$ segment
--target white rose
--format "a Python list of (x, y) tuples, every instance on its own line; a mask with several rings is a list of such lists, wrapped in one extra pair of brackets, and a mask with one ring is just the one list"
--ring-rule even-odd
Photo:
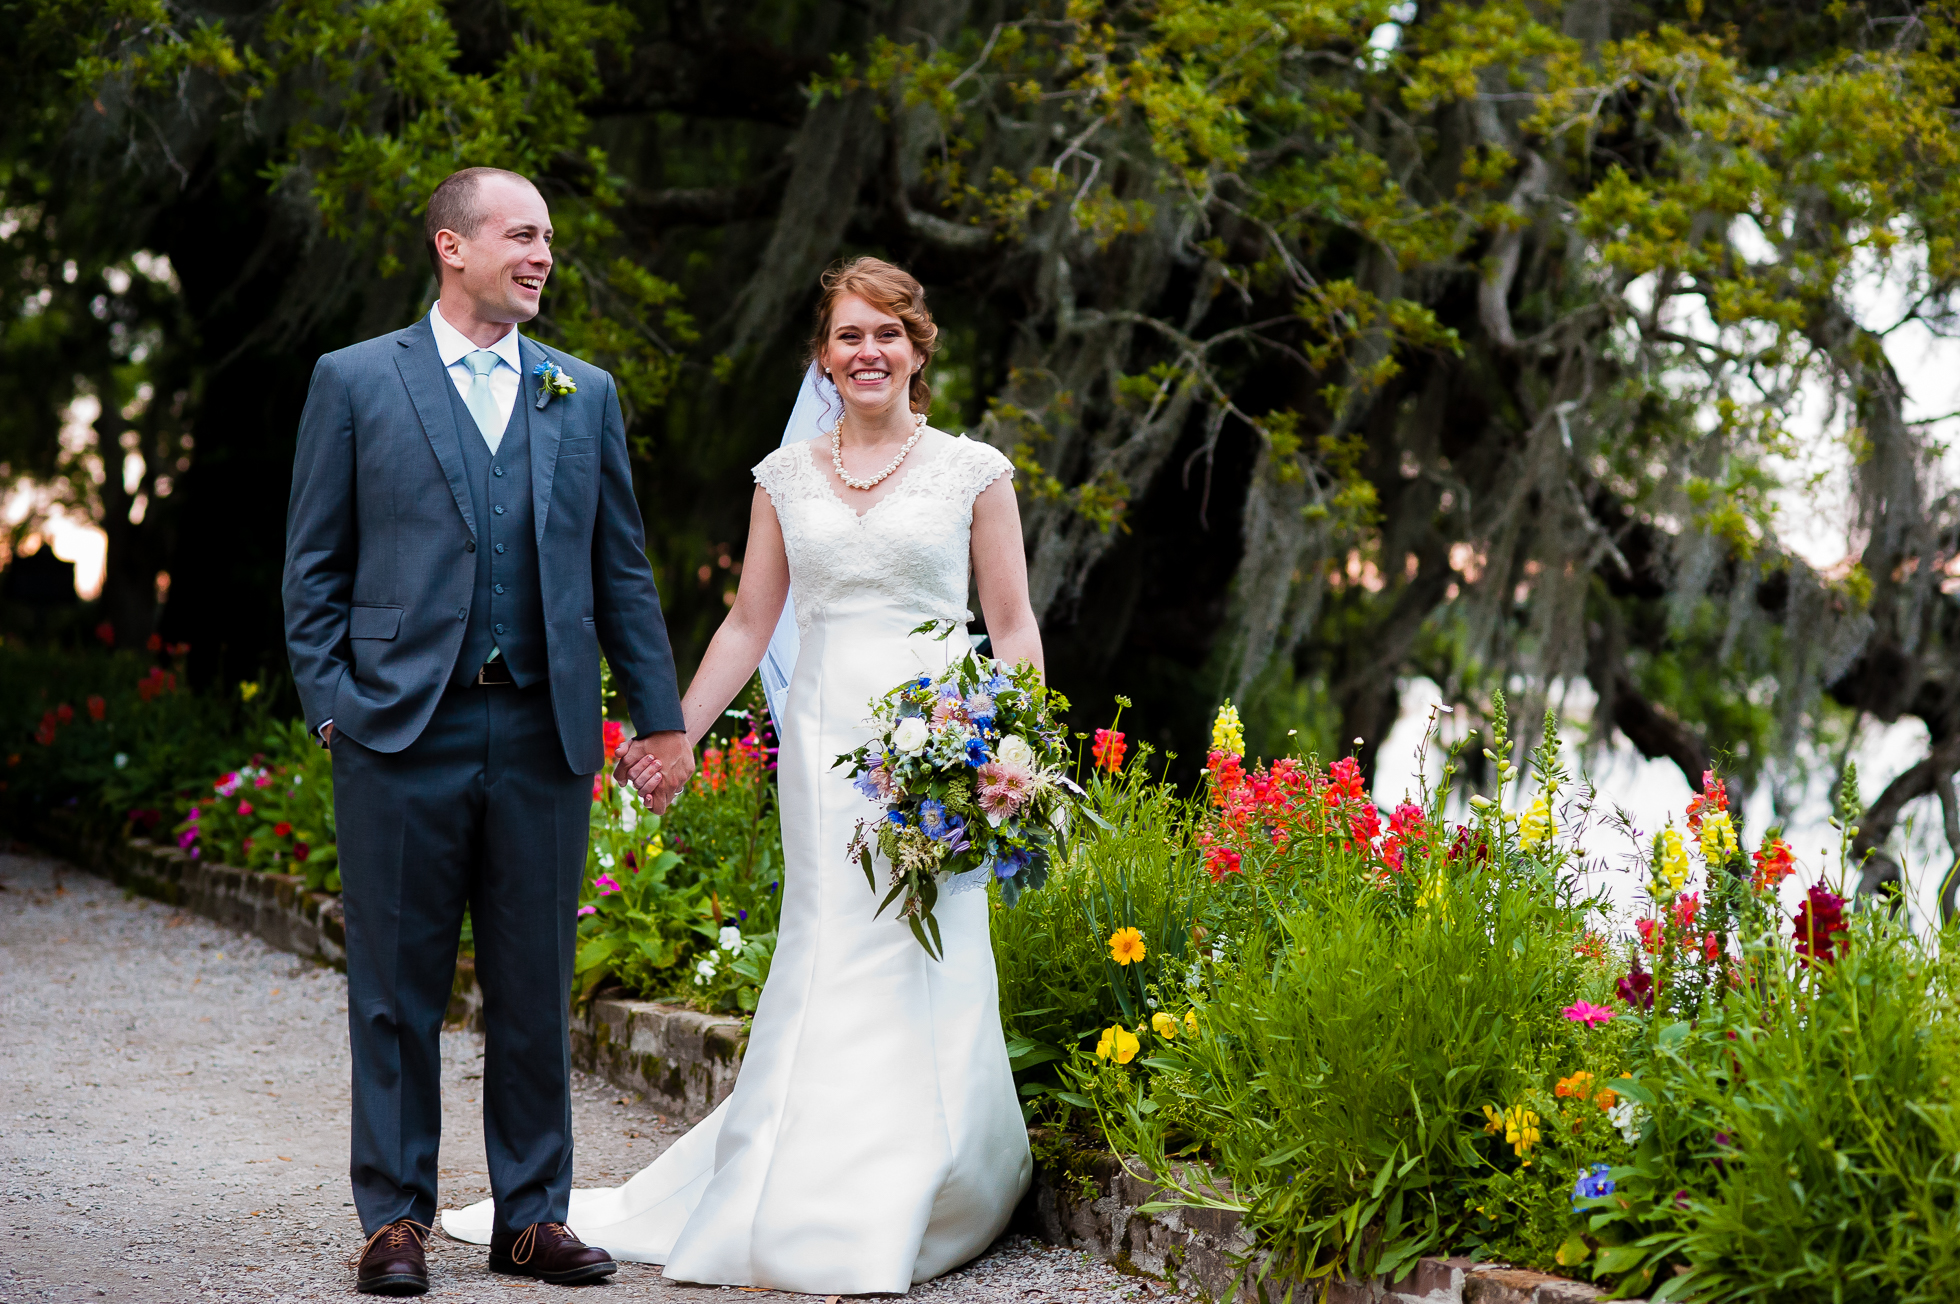
[(909, 717), (899, 722), (893, 732), (892, 739), (893, 744), (902, 754), (915, 754), (925, 746), (929, 738), (929, 729), (920, 717)]
[(724, 926), (719, 930), (718, 945), (723, 950), (733, 952), (739, 951), (744, 943), (738, 927), (732, 926)]
[(1009, 734), (1000, 740), (997, 750), (999, 761), (1022, 766), (1032, 766), (1034, 759), (1034, 754), (1029, 744), (1019, 734)]

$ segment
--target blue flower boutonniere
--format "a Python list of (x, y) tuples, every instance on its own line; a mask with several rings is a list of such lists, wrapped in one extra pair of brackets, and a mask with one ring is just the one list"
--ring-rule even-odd
[(549, 360), (539, 364), (532, 373), (539, 379), (539, 389), (535, 408), (543, 410), (553, 396), (575, 393), (577, 387), (570, 375)]

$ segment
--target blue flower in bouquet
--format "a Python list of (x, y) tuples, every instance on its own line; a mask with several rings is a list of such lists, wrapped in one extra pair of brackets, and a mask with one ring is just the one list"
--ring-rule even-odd
[(987, 745), (983, 739), (976, 737), (967, 740), (965, 748), (966, 764), (972, 768), (978, 768), (989, 760)]
[(904, 827), (907, 822), (904, 812), (895, 808), (887, 811), (885, 818), (887, 822)]
[(983, 692), (976, 692), (966, 697), (965, 706), (968, 717), (975, 728), (984, 732), (993, 728), (995, 720), (995, 705), (991, 696)]
[(1617, 1185), (1608, 1175), (1610, 1166), (1603, 1164), (1595, 1164), (1587, 1169), (1582, 1169), (1573, 1191), (1573, 1210), (1578, 1211), (1581, 1207), (1580, 1202), (1613, 1194)]
[(996, 858), (993, 866), (995, 877), (1004, 880), (1013, 878), (1032, 861), (1032, 853), (1024, 849), (1015, 849), (1003, 853)]
[(996, 696), (1012, 687), (1012, 682), (996, 670), (982, 687), (989, 696)]
[(939, 841), (953, 841), (963, 830), (965, 821), (960, 817), (948, 811), (942, 801), (929, 798), (920, 803), (918, 810), (918, 825), (927, 835)]
[(879, 792), (873, 771), (868, 771), (852, 780), (853, 786), (866, 798), (875, 801), (882, 799), (883, 794)]

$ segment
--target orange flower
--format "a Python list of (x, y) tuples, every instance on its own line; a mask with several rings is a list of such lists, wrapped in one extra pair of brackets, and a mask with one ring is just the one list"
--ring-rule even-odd
[(1112, 960), (1120, 966), (1127, 966), (1132, 963), (1139, 962), (1145, 957), (1146, 948), (1141, 931), (1133, 927), (1117, 929), (1108, 940)]
[(1584, 1099), (1591, 1095), (1594, 1078), (1590, 1072), (1580, 1071), (1562, 1079), (1556, 1084), (1555, 1093), (1558, 1097)]

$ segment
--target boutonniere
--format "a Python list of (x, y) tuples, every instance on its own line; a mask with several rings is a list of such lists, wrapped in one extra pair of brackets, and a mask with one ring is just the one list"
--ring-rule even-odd
[(576, 384), (567, 372), (548, 360), (539, 364), (532, 373), (539, 379), (539, 389), (536, 404), (536, 409), (543, 410), (553, 396), (576, 393)]

